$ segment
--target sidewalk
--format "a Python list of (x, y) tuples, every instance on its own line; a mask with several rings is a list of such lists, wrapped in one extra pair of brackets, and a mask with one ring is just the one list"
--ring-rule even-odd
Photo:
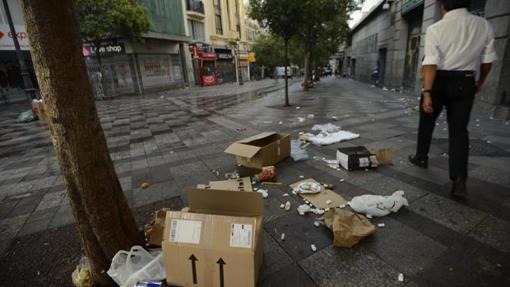
[[(444, 114), (438, 122), (431, 151), (429, 169), (423, 170), (410, 165), (406, 158), (415, 148), (418, 114), (412, 110), (418, 101), (415, 96), (386, 91), (361, 83), (344, 79), (329, 78), (323, 80), (309, 92), (303, 92), (297, 82), (290, 87), (290, 107), (284, 107), (283, 91), (269, 82), (261, 82), (259, 88), (278, 91), (262, 94), (244, 87), (208, 89), (180, 94), (169, 92), (142, 98), (134, 97), (98, 102), (98, 109), (111, 154), (125, 194), (137, 217), (139, 224), (146, 223), (151, 211), (163, 206), (178, 209), (186, 205), (183, 188), (222, 178), (224, 173), (232, 171), (235, 160), (222, 152), (230, 142), (264, 131), (288, 132), (295, 139), (300, 132), (308, 132), (314, 124), (329, 122), (335, 116), (337, 125), (362, 135), (359, 139), (325, 147), (308, 147), (309, 157), (334, 158), (337, 146), (363, 145), (374, 148), (391, 147), (396, 153), (394, 165), (381, 167), (376, 170), (349, 172), (330, 169), (322, 161), (310, 159), (296, 164), (290, 159), (278, 165), (278, 179), (283, 185), (270, 188), (270, 196), (265, 201), (264, 246), (264, 261), (259, 286), (443, 286), (507, 286), (510, 279), (510, 130), (509, 123), (473, 115), (470, 128), (471, 144), (469, 196), (463, 203), (449, 198), (447, 131)], [(1, 111), (0, 120), (6, 123), (0, 130), (0, 243), (4, 251), (0, 259), (0, 283), (15, 286), (37, 285), (46, 286), (67, 286), (79, 256), (80, 244), (75, 230), (54, 153), (46, 130), (37, 123), (17, 125)], [(410, 207), (386, 217), (372, 220), (374, 224), (385, 223), (385, 228), (377, 228), (376, 234), (350, 250), (331, 246), (331, 232), (313, 225), (314, 216), (300, 217), (294, 210), (302, 201), (294, 196), (284, 198), (292, 203), (293, 211), (286, 212), (279, 207), (283, 200), (280, 194), (291, 192), (287, 185), (300, 179), (300, 175), (335, 184), (335, 191), (348, 200), (357, 195), (368, 194), (388, 195), (401, 188), (410, 202)], [(146, 191), (139, 188), (144, 179), (152, 184)], [(399, 272), (405, 275), (404, 283), (397, 282)], [(314, 253), (310, 248), (312, 242), (319, 250)], [(279, 233), (286, 233), (285, 241), (280, 240)], [(229, 89), (239, 92), (226, 94)]]

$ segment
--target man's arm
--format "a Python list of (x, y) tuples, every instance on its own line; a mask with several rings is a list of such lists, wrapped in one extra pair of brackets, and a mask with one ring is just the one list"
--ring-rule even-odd
[(482, 63), (480, 67), (480, 75), (479, 79), (477, 83), (477, 89), (476, 93), (478, 93), (483, 85), (487, 76), (489, 73), (492, 67), (492, 63)]
[(436, 75), (437, 66), (435, 65), (424, 65), (423, 68), (423, 75), (424, 87), (423, 98), (422, 107), (424, 112), (428, 113), (432, 113), (433, 111), (432, 105), (431, 92)]

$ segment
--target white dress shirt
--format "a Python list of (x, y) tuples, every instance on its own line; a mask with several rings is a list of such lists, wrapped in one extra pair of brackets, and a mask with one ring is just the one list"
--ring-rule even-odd
[(471, 14), (467, 9), (462, 8), (448, 11), (441, 20), (428, 27), (425, 38), (425, 47), (424, 52), (425, 56), (422, 65), (436, 65), (438, 70), (463, 71), (476, 71), (480, 63), (491, 63), (498, 59), (494, 47), (494, 34), (491, 25), (486, 19)]

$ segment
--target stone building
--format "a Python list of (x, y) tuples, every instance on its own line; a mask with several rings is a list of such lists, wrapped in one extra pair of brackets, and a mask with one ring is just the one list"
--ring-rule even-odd
[[(380, 0), (372, 9), (364, 14), (358, 23), (354, 25), (347, 43), (341, 46), (337, 58), (337, 64), (342, 73), (360, 81), (372, 82), (388, 88), (402, 89), (419, 95), (422, 86), (421, 65), (426, 28), (441, 18), (440, 4), (435, 0)], [(487, 18), (493, 26), (495, 32), (498, 61), (496, 61), (483, 89), (477, 99), (476, 110), (500, 118), (508, 118), (510, 114), (510, 46), (508, 42), (508, 37), (510, 30), (510, 1), (492, 0), (472, 0), (470, 12)], [(379, 73), (372, 73), (377, 69)]]

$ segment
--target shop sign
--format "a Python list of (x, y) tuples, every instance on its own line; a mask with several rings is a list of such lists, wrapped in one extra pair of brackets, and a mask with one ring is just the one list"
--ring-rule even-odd
[(423, 5), (424, 1), (425, 0), (402, 0), (401, 5), (401, 14), (404, 14), (408, 12), (421, 5)]
[(248, 67), (249, 64), (248, 63), (250, 62), (241, 60), (240, 62), (239, 60), (239, 67)]
[(216, 53), (213, 53), (205, 52), (203, 53), (202, 54), (202, 58), (210, 60), (216, 60), (217, 58), (217, 57)]
[[(10, 31), (9, 25), (4, 24), (0, 24), (0, 50), (15, 50), (12, 33)], [(29, 46), (28, 35), (24, 25), (15, 25), (16, 34), (21, 50), (29, 50)]]
[(232, 60), (233, 58), (232, 54), (228, 53), (219, 53), (217, 54), (218, 58), (218, 59), (225, 60)]
[(124, 44), (122, 43), (118, 43), (116, 44), (112, 44), (102, 45), (98, 48), (91, 46), (83, 47), (82, 51), (85, 57), (90, 56), (94, 56), (97, 54), (97, 50), (99, 50), (100, 55), (103, 56), (110, 56), (120, 54), (124, 54), (125, 52)]
[(248, 54), (248, 61), (252, 63), (255, 62), (256, 62), (256, 54), (253, 52), (252, 52)]

